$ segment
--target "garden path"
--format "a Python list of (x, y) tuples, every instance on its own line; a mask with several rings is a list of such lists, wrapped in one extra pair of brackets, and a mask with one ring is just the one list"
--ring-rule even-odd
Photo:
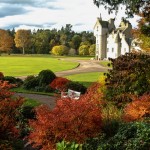
[(15, 93), (15, 95), (13, 96), (19, 97), (17, 96), (28, 98), (33, 99), (41, 103), (41, 104), (45, 104), (51, 108), (52, 109), (55, 107), (56, 101), (57, 98), (53, 96), (44, 95), (34, 94), (20, 93)]
[(104, 67), (100, 65), (98, 61), (94, 60), (73, 60), (67, 59), (70, 61), (75, 61), (79, 63), (79, 66), (76, 68), (69, 70), (59, 72), (55, 72), (56, 75), (59, 76), (66, 76), (70, 75), (83, 73), (94, 72), (105, 72), (109, 69), (111, 68)]

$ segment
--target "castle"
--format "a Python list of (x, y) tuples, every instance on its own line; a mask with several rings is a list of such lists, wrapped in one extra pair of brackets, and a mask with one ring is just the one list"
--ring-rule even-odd
[(94, 27), (94, 35), (96, 38), (96, 50), (95, 57), (96, 55), (96, 60), (101, 60), (111, 58), (116, 58), (121, 55), (125, 54), (126, 52), (130, 52), (132, 39), (132, 35), (131, 30), (132, 30), (132, 26), (129, 21), (128, 21), (123, 18), (118, 28), (115, 27), (114, 23), (115, 19), (111, 19), (108, 21), (103, 21), (101, 17), (99, 19), (98, 17)]

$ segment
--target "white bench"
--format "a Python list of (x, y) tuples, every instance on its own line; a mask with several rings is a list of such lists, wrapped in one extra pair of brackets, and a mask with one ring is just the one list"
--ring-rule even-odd
[(61, 98), (68, 98), (68, 97), (72, 99), (78, 100), (80, 98), (81, 92), (79, 92), (72, 90), (68, 89), (68, 92), (61, 92)]

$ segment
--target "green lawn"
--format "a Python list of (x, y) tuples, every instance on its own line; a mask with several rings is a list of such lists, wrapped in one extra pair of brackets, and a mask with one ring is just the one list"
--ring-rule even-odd
[(87, 88), (89, 86), (94, 82), (98, 81), (101, 76), (103, 76), (103, 73), (101, 72), (94, 72), (90, 73), (84, 73), (78, 74), (67, 76), (65, 77), (73, 81), (79, 82), (86, 86)]
[(45, 55), (34, 56), (36, 55), (27, 55), (23, 56), (21, 55), (19, 56), (0, 56), (0, 72), (3, 72), (5, 76), (21, 76), (34, 75), (38, 74), (41, 70), (48, 69), (52, 70), (54, 72), (62, 71), (74, 68), (79, 64), (76, 62), (70, 62), (69, 60), (65, 60), (58, 57), (52, 57), (47, 55), (43, 56)]
[(26, 98), (24, 104), (22, 105), (27, 106), (35, 107), (40, 105), (41, 103), (36, 100), (32, 99)]
[(104, 66), (105, 67), (109, 67), (107, 65), (111, 62), (107, 60), (102, 60), (101, 62), (100, 60), (100, 65)]

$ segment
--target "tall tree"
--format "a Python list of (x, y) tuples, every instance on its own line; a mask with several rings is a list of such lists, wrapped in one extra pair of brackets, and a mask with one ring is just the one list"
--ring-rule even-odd
[(72, 42), (74, 46), (73, 48), (77, 49), (75, 50), (77, 51), (79, 47), (81, 42), (81, 38), (80, 35), (75, 34), (72, 38)]
[(118, 11), (120, 5), (124, 5), (126, 8), (126, 14), (130, 17), (131, 17), (135, 14), (137, 14), (141, 12), (142, 11), (144, 15), (144, 16), (147, 20), (148, 21), (150, 22), (150, 1), (148, 0), (93, 0), (94, 4), (95, 4), (99, 7), (101, 5), (102, 5), (106, 8), (108, 9), (109, 13), (110, 13), (114, 10)]
[(49, 52), (50, 46), (49, 42), (50, 44), (50, 31), (48, 30), (38, 30), (33, 36), (32, 40), (34, 41), (34, 45), (35, 51), (39, 54), (48, 54)]
[(8, 33), (8, 31), (0, 29), (0, 52), (4, 51), (2, 52), (8, 52), (10, 54), (11, 49), (12, 50), (14, 43), (13, 37)]
[(31, 30), (28, 30), (20, 29), (16, 32), (14, 42), (15, 40), (16, 47), (22, 48), (23, 52), (24, 55), (25, 53), (25, 48), (29, 48), (31, 45)]

